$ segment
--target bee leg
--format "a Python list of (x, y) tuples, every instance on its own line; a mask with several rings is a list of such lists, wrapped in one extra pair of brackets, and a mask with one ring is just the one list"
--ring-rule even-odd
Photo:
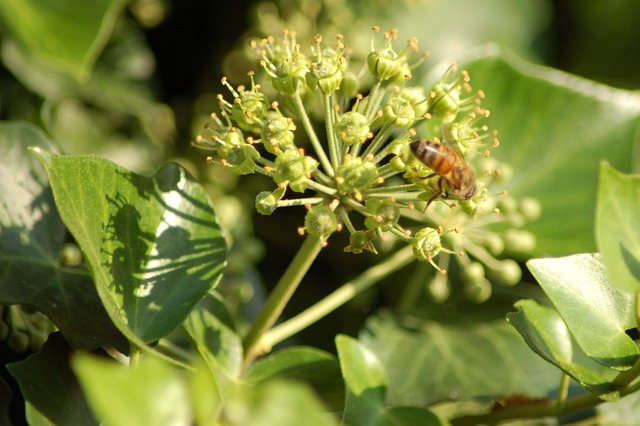
[(443, 179), (444, 178), (439, 178), (437, 182), (437, 187), (438, 191), (434, 193), (434, 194), (428, 201), (423, 211), (424, 212), (425, 212), (431, 203), (435, 200), (443, 195), (442, 183)]

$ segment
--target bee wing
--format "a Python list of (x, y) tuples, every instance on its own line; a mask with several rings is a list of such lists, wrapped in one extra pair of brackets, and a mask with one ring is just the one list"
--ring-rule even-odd
[(453, 150), (456, 155), (466, 164), (466, 158), (462, 153), (457, 139), (447, 126), (444, 125), (440, 128), (442, 129), (443, 139), (442, 143)]

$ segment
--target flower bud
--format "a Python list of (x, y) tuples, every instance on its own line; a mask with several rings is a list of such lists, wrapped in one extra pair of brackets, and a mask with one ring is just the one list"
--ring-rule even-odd
[(370, 53), (367, 58), (367, 63), (369, 70), (375, 78), (376, 77), (382, 81), (388, 80), (400, 74), (400, 76), (403, 69), (402, 62), (398, 60), (398, 55), (390, 48), (384, 48)]
[(485, 302), (491, 297), (492, 291), (492, 287), (490, 282), (485, 278), (473, 283), (465, 283), (463, 289), (464, 294), (467, 299), (472, 302), (480, 304)]
[(318, 162), (312, 158), (304, 155), (298, 150), (290, 149), (285, 151), (276, 158), (275, 165), (274, 181), (280, 185), (289, 185), (292, 190), (296, 192), (304, 192), (308, 185), (307, 179), (311, 177), (311, 172), (317, 168)]
[(437, 229), (426, 227), (418, 231), (412, 239), (411, 244), (413, 248), (413, 252), (417, 259), (421, 261), (430, 261), (439, 253), (442, 248), (441, 239)]
[(537, 199), (530, 197), (523, 197), (519, 202), (519, 210), (524, 217), (528, 221), (532, 221), (536, 220), (540, 217), (542, 208), (541, 203)]
[(301, 83), (304, 83), (306, 76), (309, 71), (307, 60), (302, 55), (298, 55), (294, 61), (284, 61), (271, 76), (272, 86), (278, 91), (287, 95), (292, 95), (299, 89)]
[(365, 226), (372, 231), (378, 228), (382, 231), (387, 231), (399, 222), (400, 215), (400, 211), (398, 206), (394, 203), (385, 200), (375, 199), (368, 199), (365, 203), (366, 209), (372, 214), (365, 219)]
[(336, 181), (338, 184), (338, 189), (343, 192), (349, 194), (354, 193), (358, 194), (367, 190), (375, 181), (378, 176), (378, 171), (375, 165), (369, 161), (364, 160), (360, 157), (349, 158), (336, 169)]
[(338, 221), (334, 212), (326, 205), (315, 205), (309, 209), (305, 217), (305, 230), (311, 235), (327, 239), (337, 229)]
[(416, 115), (416, 111), (408, 100), (398, 96), (394, 96), (388, 100), (383, 108), (383, 114), (382, 118), (385, 123), (389, 123), (401, 128), (410, 128), (415, 122), (417, 117)]
[(259, 134), (261, 130), (261, 119), (264, 118), (270, 106), (268, 99), (264, 94), (256, 90), (244, 90), (239, 92), (239, 96), (234, 102), (231, 108), (231, 114), (240, 129), (256, 134)]
[(534, 234), (528, 231), (516, 229), (508, 229), (502, 234), (502, 238), (505, 244), (505, 251), (511, 255), (522, 256), (528, 256), (532, 254), (536, 247), (536, 238)]
[(491, 265), (488, 271), (492, 279), (503, 285), (512, 286), (518, 284), (522, 276), (522, 271), (517, 262), (511, 259), (506, 259), (498, 261), (498, 265)]
[(273, 213), (278, 206), (278, 201), (283, 197), (285, 192), (285, 188), (283, 187), (281, 188), (277, 188), (274, 192), (264, 191), (260, 192), (256, 197), (255, 202), (256, 209), (260, 214), (265, 215), (269, 215)]
[(363, 114), (353, 111), (349, 111), (339, 117), (336, 122), (335, 127), (337, 133), (343, 141), (344, 145), (349, 146), (363, 142), (368, 138), (370, 130), (367, 119)]
[(355, 254), (359, 254), (366, 250), (370, 251), (377, 254), (377, 252), (372, 242), (375, 238), (375, 232), (370, 230), (365, 231), (359, 230), (350, 235), (350, 242), (349, 246), (345, 247), (344, 250), (346, 252), (351, 252)]
[(283, 150), (295, 148), (293, 130), (296, 130), (292, 120), (282, 116), (277, 116), (268, 120), (262, 129), (261, 139), (267, 151), (273, 154), (277, 154)]
[(255, 162), (260, 156), (257, 150), (251, 145), (247, 143), (231, 148), (224, 162), (225, 165), (229, 167), (234, 174), (241, 175), (250, 174), (254, 172)]
[(444, 123), (453, 121), (459, 112), (460, 99), (460, 95), (458, 90), (445, 83), (438, 83), (431, 88), (432, 96), (429, 102), (429, 110), (433, 116), (441, 118)]
[(471, 262), (468, 264), (463, 266), (461, 270), (462, 278), (466, 284), (467, 283), (474, 284), (486, 279), (485, 274), (485, 270), (482, 264), (478, 262)]

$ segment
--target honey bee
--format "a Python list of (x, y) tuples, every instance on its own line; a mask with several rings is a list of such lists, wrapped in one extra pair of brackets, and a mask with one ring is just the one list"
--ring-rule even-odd
[(469, 200), (477, 191), (475, 176), (474, 172), (466, 162), (463, 156), (448, 146), (435, 141), (420, 139), (410, 142), (410, 148), (416, 158), (433, 171), (434, 173), (425, 178), (430, 178), (435, 176), (439, 176), (437, 184), (438, 190), (428, 202), (427, 207), (433, 201), (439, 197), (446, 197), (450, 196), (459, 200)]

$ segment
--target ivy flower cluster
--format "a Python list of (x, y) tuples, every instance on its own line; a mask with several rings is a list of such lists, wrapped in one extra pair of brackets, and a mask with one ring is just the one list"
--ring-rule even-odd
[[(381, 33), (374, 27), (370, 53), (360, 71), (353, 71), (342, 35), (331, 47), (318, 35), (308, 51), (303, 51), (293, 32), (285, 31), (281, 40), (271, 37), (250, 43), (259, 58), (259, 64), (275, 91), (263, 90), (253, 72), (248, 73), (250, 86), (233, 87), (225, 78), (221, 81), (232, 97), (218, 95), (221, 112), (213, 115), (207, 126), (211, 133), (210, 138), (198, 137), (195, 146), (212, 151), (208, 161), (220, 164), (239, 175), (259, 173), (273, 181), (274, 190), (258, 193), (255, 203), (258, 213), (269, 215), (279, 208), (301, 206), (308, 210), (298, 232), (314, 235), (326, 242), (334, 232), (346, 230), (350, 235), (350, 243), (343, 251), (358, 254), (366, 251), (377, 253), (381, 242), (402, 241), (412, 246), (416, 258), (433, 266), (442, 278), (433, 281), (432, 294), (446, 296), (446, 273), (453, 258), (458, 263), (468, 296), (475, 300), (486, 300), (491, 290), (487, 276), (505, 284), (516, 284), (520, 278), (520, 269), (516, 262), (505, 258), (505, 254), (530, 252), (536, 244), (533, 235), (518, 228), (538, 216), (540, 208), (534, 199), (517, 199), (499, 192), (492, 194), (488, 189), (505, 181), (512, 173), (510, 167), (495, 160), (490, 152), (500, 144), (496, 132), (483, 123), (490, 113), (482, 104), (484, 91), (472, 89), (470, 75), (452, 63), (437, 82), (428, 88), (413, 84), (413, 73), (428, 54), (419, 52), (417, 40), (412, 38), (398, 51), (394, 46), (398, 35), (396, 30)], [(469, 199), (457, 199), (451, 188), (455, 180), (445, 166), (452, 162), (464, 164), (463, 172), (473, 174), (475, 189)], [(448, 147), (428, 161), (413, 152), (410, 143), (420, 139), (429, 139), (437, 146)], [(505, 222), (507, 231), (499, 233), (488, 230), (487, 225)]]

